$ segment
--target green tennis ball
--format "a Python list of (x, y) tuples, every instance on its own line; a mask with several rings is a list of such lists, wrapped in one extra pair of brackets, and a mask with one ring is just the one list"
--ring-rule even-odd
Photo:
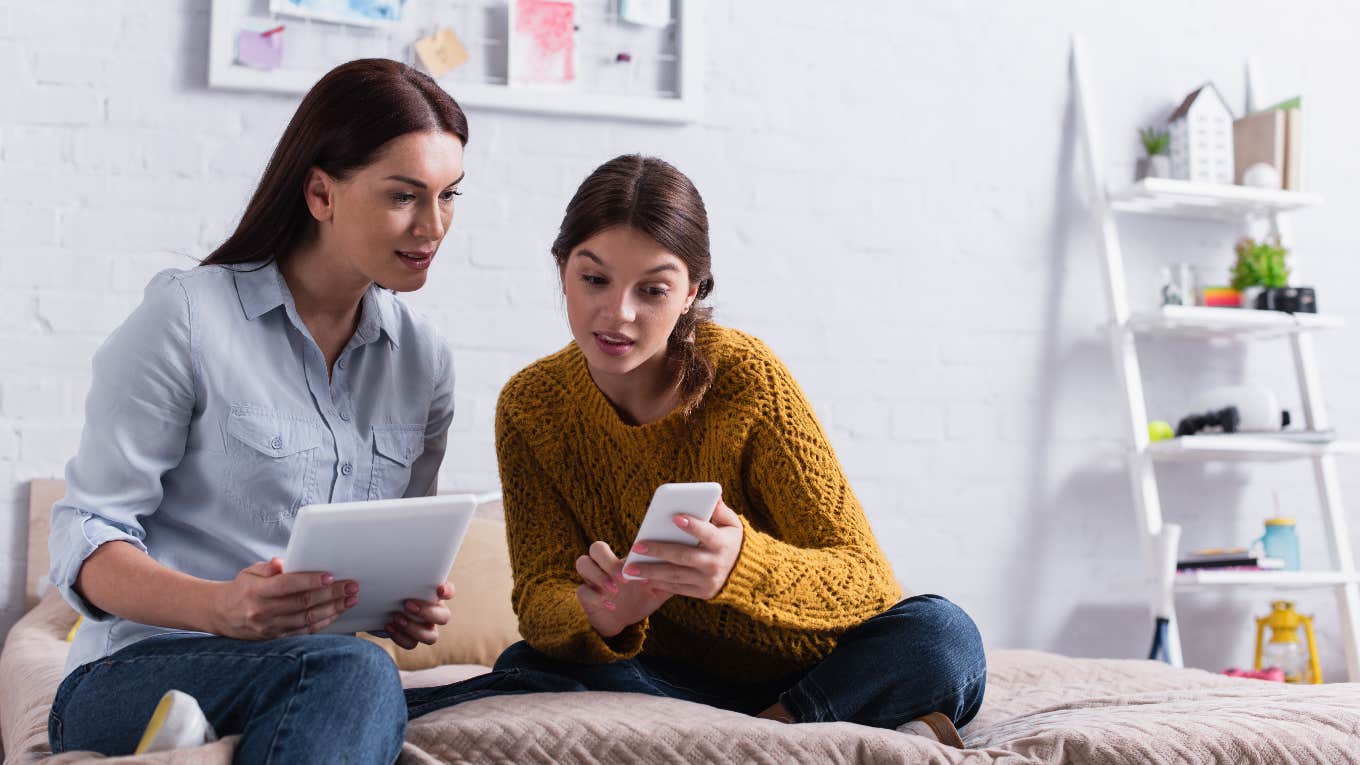
[(1164, 421), (1149, 421), (1148, 428), (1149, 437), (1152, 442), (1171, 439), (1175, 437), (1174, 431), (1171, 425)]

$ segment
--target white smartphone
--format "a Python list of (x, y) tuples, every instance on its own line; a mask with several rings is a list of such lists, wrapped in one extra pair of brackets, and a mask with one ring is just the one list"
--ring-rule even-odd
[[(658, 558), (633, 552), (632, 548), (639, 542), (669, 542), (697, 546), (698, 539), (675, 525), (672, 519), (675, 514), (686, 514), (700, 519), (706, 522), (710, 521), (722, 494), (722, 486), (714, 482), (698, 483), (669, 483), (659, 486), (655, 491), (634, 542), (630, 547), (624, 565), (635, 563), (662, 562)], [(636, 580), (641, 578), (624, 574), (626, 580)]]

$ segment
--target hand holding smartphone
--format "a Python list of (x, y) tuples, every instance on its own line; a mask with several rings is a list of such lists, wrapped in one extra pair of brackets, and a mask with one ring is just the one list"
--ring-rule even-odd
[[(699, 541), (693, 536), (675, 525), (672, 519), (677, 514), (687, 514), (709, 523), (722, 494), (722, 486), (714, 482), (696, 483), (666, 483), (656, 489), (635, 539), (624, 562), (625, 567), (634, 563), (663, 562), (656, 558), (631, 551), (638, 542), (668, 542), (697, 546)], [(622, 573), (623, 578), (632, 581), (641, 578)]]

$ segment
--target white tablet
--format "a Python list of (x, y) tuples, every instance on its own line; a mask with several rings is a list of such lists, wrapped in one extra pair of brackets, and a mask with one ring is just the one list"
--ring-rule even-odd
[(406, 599), (434, 600), (437, 586), (446, 580), (477, 505), (476, 495), (461, 494), (427, 497), (303, 506), (298, 512), (284, 558), (285, 572), (326, 571), (339, 580), (352, 579), (359, 583), (358, 603), (321, 632), (326, 634), (382, 630), (392, 614), (402, 611)]

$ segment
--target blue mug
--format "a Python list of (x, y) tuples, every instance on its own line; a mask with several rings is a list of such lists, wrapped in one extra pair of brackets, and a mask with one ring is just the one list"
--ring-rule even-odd
[(1265, 521), (1266, 529), (1265, 534), (1253, 542), (1253, 546), (1260, 545), (1265, 556), (1284, 559), (1284, 571), (1300, 571), (1300, 560), (1299, 543), (1293, 518), (1273, 518)]

